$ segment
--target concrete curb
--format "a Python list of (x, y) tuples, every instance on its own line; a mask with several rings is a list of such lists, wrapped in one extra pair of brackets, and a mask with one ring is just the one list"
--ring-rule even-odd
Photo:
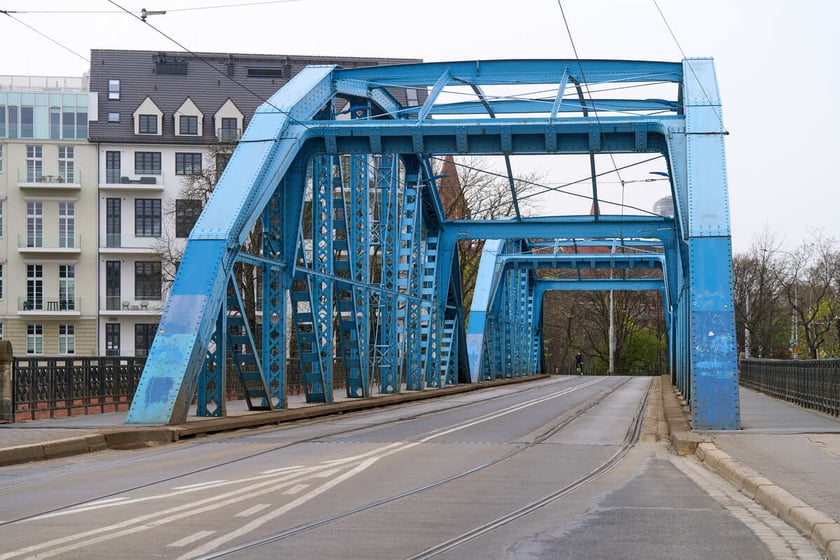
[(104, 450), (108, 447), (105, 436), (101, 434), (91, 434), (77, 437), (66, 438), (38, 444), (24, 445), (0, 449), (0, 466), (58, 458)]
[[(840, 523), (812, 507), (780, 486), (725, 453), (701, 434), (680, 430), (672, 431), (670, 436), (675, 452), (681, 455), (694, 454), (705, 466), (731, 483), (744, 494), (809, 538), (829, 560), (840, 560)], [(688, 421), (687, 415), (681, 406), (677, 407), (674, 403), (680, 404), (670, 379), (663, 378), (662, 386), (666, 417), (669, 426), (683, 427)]]

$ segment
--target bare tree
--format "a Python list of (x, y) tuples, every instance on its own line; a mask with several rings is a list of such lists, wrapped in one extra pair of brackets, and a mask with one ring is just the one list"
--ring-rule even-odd
[[(493, 171), (489, 162), (482, 158), (473, 156), (456, 159), (449, 157), (437, 161), (436, 174), (445, 175), (439, 181), (439, 190), (445, 215), (449, 219), (492, 220), (515, 216), (515, 203), (511, 191), (510, 179)], [(468, 316), (478, 272), (479, 263), (484, 244), (484, 240), (463, 240), (459, 242), (460, 264), (462, 282), (464, 315)], [(513, 187), (517, 198), (535, 191), (543, 177), (539, 173), (531, 172), (513, 178)], [(527, 216), (530, 212), (529, 199), (518, 201), (520, 212)]]

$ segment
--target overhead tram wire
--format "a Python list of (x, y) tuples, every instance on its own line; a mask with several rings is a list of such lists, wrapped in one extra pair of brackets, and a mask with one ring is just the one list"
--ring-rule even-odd
[[(278, 113), (286, 116), (291, 121), (303, 127), (308, 130), (314, 130), (305, 123), (293, 117), (290, 113), (279, 108), (244, 84), (232, 77), (203, 58), (166, 33), (119, 4), (113, 0), (107, 0), (112, 4), (124, 12), (152, 28), (155, 31), (179, 47), (186, 52), (205, 64), (213, 70), (223, 76), (271, 107), (275, 109)], [(253, 140), (250, 142), (271, 142), (276, 140), (274, 137), (269, 139)]]
[(24, 13), (26, 12), (21, 12), (5, 10), (0, 10), (0, 13), (4, 14), (38, 34), (65, 50), (80, 58), (89, 64), (91, 60), (76, 52), (60, 42), (52, 38), (35, 28), (12, 15), (14, 13)]
[[(519, 196), (519, 200), (527, 199), (551, 192), (567, 195), (588, 200), (592, 200), (592, 196), (571, 192), (564, 189), (584, 182), (590, 179), (590, 176), (556, 186), (552, 186), (523, 179), (517, 179), (517, 181), (543, 189), (537, 192)], [(500, 178), (507, 178), (507, 175), (453, 161), (455, 166), (483, 173)], [(635, 210), (651, 216), (660, 216), (654, 212), (649, 210), (604, 199), (603, 203), (615, 206), (623, 206), (628, 209)], [(654, 161), (663, 157), (661, 154), (657, 156), (623, 166), (619, 168), (623, 170)], [(598, 174), (597, 177), (601, 177), (615, 172), (615, 170), (610, 170)], [(444, 161), (440, 158), (433, 156), (430, 158), (436, 161)], [(497, 208), (500, 206), (494, 206), (489, 209)]]
[[(706, 91), (701, 80), (697, 76), (693, 66), (689, 65), (689, 69), (696, 80), (706, 100), (720, 123), (724, 135), (730, 134), (726, 130), (721, 115), (711, 101), (710, 97)], [(686, 54), (682, 47), (673, 30), (666, 18), (657, 1), (658, 0), (653, 0), (653, 3), (662, 19), (667, 29), (675, 43), (684, 60), (687, 58)]]
[[(265, 0), (261, 1), (237, 3), (220, 5), (189, 7), (191, 8), (167, 8), (166, 12), (178, 12), (193, 11), (215, 9), (222, 9), (253, 6), (258, 5), (279, 4), (303, 1), (301, 0)], [(85, 14), (118, 14), (123, 12), (120, 10), (17, 10), (13, 13), (39, 14), (60, 15)], [(1, 9), (0, 12), (5, 12)]]

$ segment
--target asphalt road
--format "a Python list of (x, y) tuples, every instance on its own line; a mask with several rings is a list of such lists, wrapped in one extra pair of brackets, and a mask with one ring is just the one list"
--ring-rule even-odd
[(650, 378), (562, 377), (539, 382), (507, 386), (409, 405), (205, 438), (163, 447), (131, 451), (109, 451), (42, 463), (0, 468), (0, 560), (24, 558), (318, 558), (394, 559), (399, 558), (651, 558), (714, 559), (819, 558), (810, 546), (790, 528), (734, 494), (693, 459), (672, 456), (662, 442), (635, 443), (633, 439)]

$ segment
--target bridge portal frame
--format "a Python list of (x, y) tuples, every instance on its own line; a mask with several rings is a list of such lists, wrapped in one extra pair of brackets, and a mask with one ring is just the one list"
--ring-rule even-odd
[[(479, 238), (509, 240), (496, 247), (525, 252), (529, 238), (656, 239), (663, 257), (672, 378), (690, 402), (694, 428), (739, 429), (738, 381), (733, 305), (732, 306), (731, 246), (721, 102), (711, 59), (684, 59), (681, 63), (600, 60), (467, 61), (351, 69), (330, 66), (307, 67), (257, 111), (191, 234), (129, 414), (127, 424), (171, 424), (185, 421), (218, 326), (226, 314), (227, 291), (235, 262), (250, 258), (261, 263), (265, 280), (262, 314), (263, 407), (284, 407), (285, 346), (277, 342), (285, 335), (288, 300), (296, 282), (309, 283), (292, 305), (316, 310), (312, 327), (323, 339), (324, 351), (313, 337), (309, 398), (330, 402), (331, 322), (322, 315), (337, 312), (329, 301), (337, 285), (353, 285), (344, 292), (374, 297), (390, 312), (382, 326), (383, 339), (404, 340), (424, 356), (421, 369), (404, 376), (405, 356), (396, 347), (385, 369), (393, 391), (404, 378), (412, 389), (422, 389), (431, 380), (463, 381), (476, 377), (474, 360), (466, 360), (469, 343), (460, 306), (457, 240)], [(675, 218), (607, 216), (599, 212), (596, 197), (594, 215), (481, 222), (445, 219), (429, 161), (431, 155), (482, 154), (508, 156), (522, 154), (662, 153), (668, 164)], [(300, 234), (306, 185), (312, 185), (310, 168), (314, 158), (370, 154), (383, 159), (396, 154), (404, 171), (402, 182), (386, 177), (382, 194), (388, 222), (380, 226), (399, 229), (376, 240), (391, 260), (384, 259), (380, 285), (338, 274), (327, 262), (342, 251), (333, 247), (320, 254), (320, 269), (303, 263)], [(540, 369), (533, 350), (539, 347), (539, 329), (523, 329), (518, 312), (526, 313), (531, 325), (539, 323), (534, 313), (535, 283), (527, 269), (506, 271), (508, 280), (501, 292), (487, 286), (487, 301), (494, 313), (506, 309), (512, 326), (505, 336), (527, 335), (531, 350), (503, 346), (511, 342), (497, 333), (484, 332), (484, 340), (496, 342), (502, 353), (515, 355), (511, 363), (532, 373)], [(581, 92), (580, 84), (626, 83), (640, 80), (677, 84), (679, 95), (674, 100), (564, 99), (567, 88)], [(481, 90), (499, 84), (555, 84), (558, 92), (552, 97), (527, 103), (520, 100), (492, 100)], [(440, 92), (449, 83), (469, 85), (480, 99), (472, 103), (437, 103)], [(241, 253), (245, 239), (261, 217), (264, 240), (262, 256), (248, 256)], [(422, 105), (402, 106), (391, 90), (405, 88), (427, 93)], [(313, 234), (314, 246), (348, 224), (337, 225), (324, 215), (319, 234)], [(337, 173), (330, 171), (322, 196), (312, 195), (313, 204), (330, 204)], [(340, 118), (338, 99), (347, 101), (356, 119)], [(358, 345), (358, 334), (371, 325), (347, 322), (358, 333), (345, 340)], [(623, 116), (598, 116), (597, 111), (647, 112)], [(404, 199), (398, 209), (392, 201), (400, 189)], [(470, 347), (470, 356), (484, 354), (484, 347)], [(480, 117), (445, 118), (483, 111)], [(350, 264), (352, 272), (365, 268), (358, 261)], [(366, 379), (365, 368), (357, 368), (357, 378)], [(357, 346), (356, 353), (376, 353)], [(440, 377), (440, 363), (450, 368)]]

